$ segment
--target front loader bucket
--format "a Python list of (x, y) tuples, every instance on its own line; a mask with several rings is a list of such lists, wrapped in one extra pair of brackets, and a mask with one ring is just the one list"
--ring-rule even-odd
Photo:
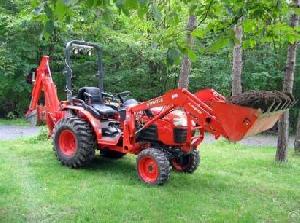
[(285, 110), (279, 110), (272, 112), (264, 112), (260, 109), (256, 109), (233, 104), (226, 102), (217, 101), (211, 103), (211, 107), (213, 108), (216, 118), (220, 125), (223, 129), (223, 136), (234, 142), (242, 140), (244, 138), (255, 135), (273, 127), (276, 122), (280, 119)]
[(195, 93), (195, 96), (208, 105), (212, 110), (221, 131), (221, 135), (227, 138), (231, 141), (238, 141), (246, 137), (252, 136), (262, 132), (273, 127), (277, 121), (281, 118), (282, 114), (295, 104), (296, 101), (292, 94), (286, 92), (276, 91), (251, 91), (242, 93), (231, 97), (227, 99), (212, 89), (205, 89)]

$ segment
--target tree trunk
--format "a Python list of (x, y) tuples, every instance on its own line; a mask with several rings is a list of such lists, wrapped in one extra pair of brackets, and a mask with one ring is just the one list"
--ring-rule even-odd
[[(188, 89), (189, 83), (189, 76), (191, 69), (191, 62), (188, 56), (189, 55), (184, 55), (184, 56), (181, 63), (181, 68), (178, 83), (178, 87), (180, 88), (184, 88)], [(197, 20), (196, 16), (192, 15), (190, 15), (188, 20), (187, 29), (186, 39), (187, 47), (191, 49), (193, 46), (194, 42), (191, 33), (196, 27)]]
[(276, 154), (275, 159), (276, 161), (283, 162), (287, 161), (287, 153), (289, 138), (289, 111), (285, 112), (280, 120), (279, 119), (278, 126), (278, 141)]
[[(242, 93), (242, 89), (241, 78), (243, 66), (242, 53), (242, 46), (243, 30), (241, 25), (240, 24), (236, 24), (238, 25), (235, 25), (234, 29), (236, 41), (235, 45), (233, 49), (233, 53), (232, 72), (232, 96)], [(240, 20), (239, 23), (241, 22)]]
[[(278, 139), (277, 150), (275, 158), (276, 161), (283, 162), (287, 161), (287, 153), (289, 137), (289, 111), (285, 112), (278, 124)], [(287, 58), (286, 62), (285, 73), (283, 83), (283, 91), (290, 93), (292, 93), (294, 80), (294, 75), (296, 60), (297, 42), (289, 44), (287, 54)], [(295, 14), (293, 14), (290, 19), (291, 23), (290, 23), (293, 28), (297, 26), (298, 24), (299, 17)], [(300, 7), (300, 0), (293, 0), (294, 4), (296, 7)]]
[(296, 153), (300, 154), (300, 110), (299, 112), (297, 124), (297, 127), (295, 139), (294, 144), (295, 153)]

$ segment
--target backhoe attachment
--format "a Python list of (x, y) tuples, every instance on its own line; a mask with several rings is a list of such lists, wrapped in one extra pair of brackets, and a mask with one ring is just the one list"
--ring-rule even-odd
[(33, 74), (32, 73), (31, 79), (33, 87), (32, 92), (30, 105), (28, 110), (25, 116), (28, 121), (33, 125), (37, 125), (42, 123), (46, 123), (49, 129), (49, 132), (51, 132), (56, 122), (63, 117), (63, 113), (60, 109), (60, 103), (57, 94), (57, 90), (52, 78), (51, 73), (49, 66), (49, 56), (43, 56), (39, 66)]

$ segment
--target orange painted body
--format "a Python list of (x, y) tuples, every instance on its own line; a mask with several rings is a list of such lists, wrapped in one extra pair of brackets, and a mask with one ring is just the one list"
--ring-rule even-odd
[[(38, 119), (46, 122), (50, 136), (56, 123), (70, 113), (88, 121), (92, 127), (97, 140), (98, 149), (108, 148), (120, 152), (137, 154), (145, 148), (149, 147), (149, 143), (144, 141), (138, 141), (137, 139), (140, 132), (154, 125), (157, 127), (158, 142), (165, 146), (180, 148), (183, 152), (188, 153), (202, 142), (205, 132), (209, 132), (217, 138), (222, 136), (232, 141), (238, 141), (248, 136), (254, 135), (271, 128), (280, 117), (284, 111), (263, 114), (260, 110), (240, 106), (228, 103), (223, 96), (212, 89), (205, 89), (193, 94), (185, 89), (176, 89), (168, 91), (163, 95), (154, 99), (127, 108), (126, 113), (126, 117), (123, 121), (119, 116), (114, 119), (119, 122), (122, 133), (116, 137), (103, 137), (101, 125), (101, 121), (95, 117), (88, 111), (82, 107), (67, 101), (60, 102), (57, 96), (55, 83), (54, 85), (48, 63), (49, 58), (45, 55), (41, 61), (36, 73), (36, 78), (32, 92), (32, 98), (27, 116), (36, 111)], [(178, 128), (187, 132), (184, 142), (175, 142), (176, 135), (174, 129), (178, 127), (174, 125), (174, 121), (175, 117), (174, 110), (184, 111), (187, 124)], [(45, 98), (45, 105), (41, 106), (38, 102), (42, 92), (44, 92)], [(153, 117), (146, 116), (142, 112), (148, 110), (152, 111)], [(142, 128), (137, 128), (136, 122), (143, 122)], [(194, 134), (195, 130), (199, 133)]]

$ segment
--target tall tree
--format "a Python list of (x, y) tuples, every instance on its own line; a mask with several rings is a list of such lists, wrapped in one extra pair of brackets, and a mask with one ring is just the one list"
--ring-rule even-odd
[[(283, 114), (283, 116), (279, 122), (278, 129), (278, 139), (277, 150), (275, 158), (276, 162), (277, 161), (283, 162), (287, 160), (287, 152), (289, 137), (289, 111), (288, 111)], [(283, 91), (287, 92), (292, 94), (293, 88), (294, 78), (294, 74), (296, 62), (296, 54), (298, 42), (294, 40), (294, 42), (289, 44), (287, 52), (287, 57), (284, 77), (283, 84)], [(293, 29), (294, 28), (299, 25), (298, 24), (299, 20), (299, 16), (295, 13), (291, 15), (290, 21), (290, 25)], [(299, 8), (300, 8), (300, 0), (293, 0), (294, 7)]]
[[(178, 87), (181, 88), (188, 88), (189, 82), (189, 76), (191, 69), (191, 61), (187, 53), (183, 56), (183, 58), (181, 63), (180, 76), (179, 74)], [(186, 40), (187, 48), (190, 49), (193, 47), (194, 42), (191, 32), (196, 28), (197, 24), (197, 17), (194, 15), (190, 15), (188, 21), (187, 25), (187, 29)]]
[(242, 45), (243, 31), (241, 23), (242, 19), (239, 19), (239, 23), (234, 26), (235, 40), (235, 44), (233, 50), (232, 72), (232, 96), (242, 93), (242, 86), (241, 81), (242, 83), (242, 78), (243, 60), (242, 56), (243, 52), (242, 49)]
[(300, 154), (300, 112), (299, 112), (297, 124), (296, 136), (295, 137), (294, 146), (295, 152)]

